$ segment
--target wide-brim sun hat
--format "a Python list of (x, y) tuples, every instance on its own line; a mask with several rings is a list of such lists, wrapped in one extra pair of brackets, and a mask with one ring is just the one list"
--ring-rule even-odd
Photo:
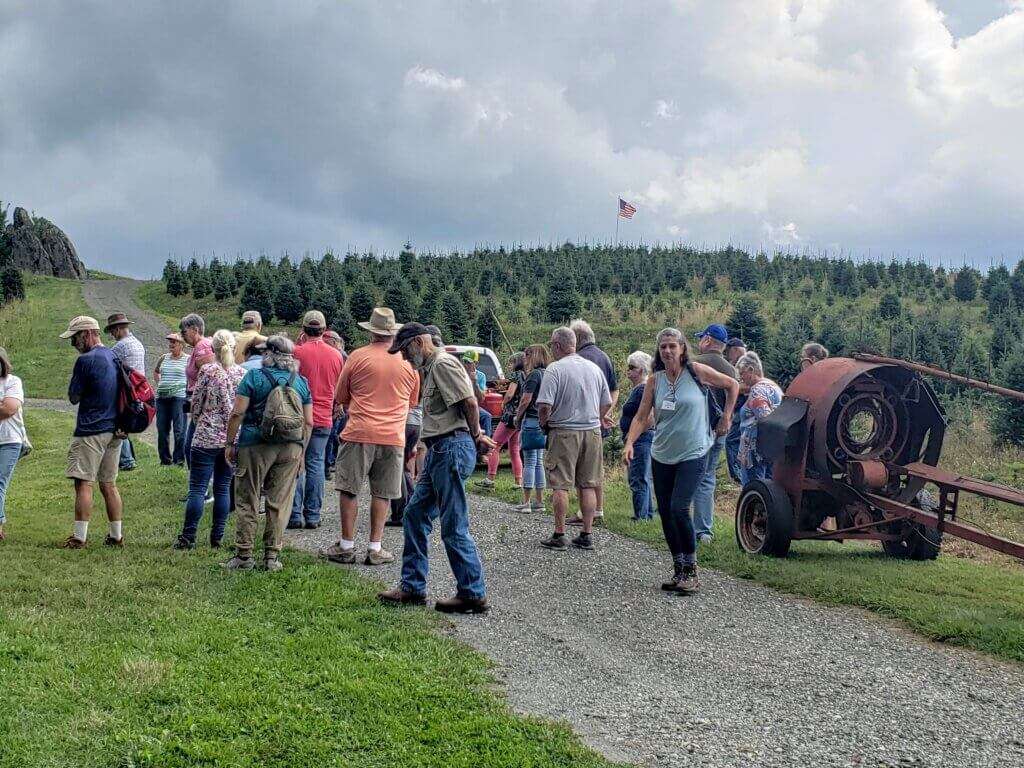
[(393, 336), (402, 328), (401, 324), (396, 323), (393, 311), (389, 308), (385, 307), (378, 307), (373, 309), (371, 316), (369, 321), (363, 321), (356, 323), (359, 327), (372, 333), (378, 335)]

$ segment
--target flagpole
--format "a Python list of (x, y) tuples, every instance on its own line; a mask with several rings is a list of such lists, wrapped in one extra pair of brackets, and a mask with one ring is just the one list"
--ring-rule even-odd
[(621, 216), (619, 213), (618, 203), (617, 204), (616, 221), (615, 244), (616, 248), (618, 244), (619, 234), (619, 223)]

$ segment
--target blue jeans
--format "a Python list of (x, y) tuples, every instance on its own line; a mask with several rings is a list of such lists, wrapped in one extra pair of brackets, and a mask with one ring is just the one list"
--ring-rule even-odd
[(479, 421), (480, 427), (486, 435), (490, 436), (492, 434), (493, 424), (493, 419), (492, 415), (481, 407), (479, 411)]
[(745, 485), (752, 480), (756, 479), (763, 480), (768, 480), (772, 479), (772, 472), (773, 466), (771, 462), (760, 460), (749, 468), (740, 468), (740, 478), (743, 485)]
[[(545, 449), (523, 450), (523, 489), (544, 489), (546, 485), (545, 473), (543, 464), (545, 453)], [(524, 418), (522, 424), (522, 428), (539, 428), (539, 422), (537, 418)]]
[(327, 468), (335, 465), (339, 446), (338, 441), (339, 436), (344, 427), (347, 420), (346, 416), (339, 416), (333, 420), (332, 426), (325, 450), (325, 473)]
[(195, 423), (191, 415), (189, 415), (185, 432), (184, 449), (184, 453), (186, 464), (190, 469), (191, 466), (191, 453), (192, 445), (195, 429)]
[(16, 463), (21, 456), (22, 443), (6, 443), (0, 445), (0, 524), (6, 523), (5, 504), (6, 496)]
[(233, 470), (224, 457), (224, 448), (208, 448), (192, 446), (190, 458), (189, 490), (186, 502), (185, 519), (181, 536), (191, 542), (195, 542), (199, 523), (203, 515), (205, 496), (212, 476), (214, 497), (211, 540), (218, 541), (223, 537), (230, 510)]
[(737, 412), (734, 416), (730, 429), (726, 436), (725, 445), (728, 472), (733, 481), (741, 483), (741, 479), (738, 455), (740, 440), (740, 420)]
[(628, 482), (632, 495), (634, 518), (639, 519), (652, 519), (654, 515), (654, 499), (650, 452), (652, 445), (652, 438), (641, 438), (634, 443), (634, 454), (628, 468)]
[(320, 522), (325, 480), (324, 469), (325, 450), (331, 433), (331, 427), (313, 427), (310, 439), (306, 448), (304, 470), (298, 475), (290, 520), (290, 524), (301, 524), (304, 518), (306, 523), (313, 524)]
[[(179, 463), (184, 462), (184, 450), (185, 416), (183, 409), (184, 397), (157, 398), (156, 406), (157, 444), (159, 459), (162, 464)], [(172, 429), (173, 429), (173, 450), (169, 447)]]
[(702, 535), (713, 536), (714, 504), (714, 495), (716, 487), (716, 472), (722, 450), (726, 443), (726, 436), (716, 438), (707, 455), (707, 466), (703, 475), (699, 481), (693, 496), (693, 520), (696, 536), (699, 540)]
[(125, 438), (121, 444), (120, 450), (119, 469), (135, 468), (136, 462), (133, 448), (130, 438)]
[(439, 517), (441, 537), (457, 584), (457, 594), (464, 598), (483, 598), (485, 594), (482, 566), (476, 546), (469, 532), (468, 517), (468, 504), (464, 483), (475, 467), (476, 451), (473, 440), (465, 433), (457, 433), (433, 443), (428, 450), (425, 463), (403, 517), (404, 539), (401, 584), (403, 590), (421, 595), (426, 593), (429, 562), (428, 553), (428, 540), (435, 519)]

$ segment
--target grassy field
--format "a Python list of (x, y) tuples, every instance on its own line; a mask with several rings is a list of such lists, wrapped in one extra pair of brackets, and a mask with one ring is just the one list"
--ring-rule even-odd
[(65, 398), (69, 379), (76, 355), (69, 342), (58, 338), (73, 316), (90, 313), (82, 297), (81, 284), (77, 281), (46, 277), (25, 273), (26, 300), (14, 302), (0, 309), (0, 342), (9, 352), (14, 372), (24, 380), (26, 397)]
[(433, 632), (440, 622), (431, 611), (383, 609), (375, 601), (376, 584), (287, 550), (282, 573), (226, 574), (216, 564), (223, 556), (204, 547), (187, 554), (168, 547), (180, 523), (181, 505), (167, 488), (184, 488), (183, 470), (159, 467), (150, 447), (138, 445), (143, 470), (121, 476), (127, 548), (118, 552), (101, 546), (106, 527), (102, 510), (95, 515), (87, 551), (63, 551), (54, 546), (71, 530), (71, 489), (62, 476), (70, 416), (31, 411), (27, 422), (37, 450), (17, 469), (8, 502), (8, 542), (0, 545), (4, 585), (0, 606), (0, 677), (4, 682), (0, 719), (0, 767), (122, 766), (593, 766), (605, 764), (561, 727), (513, 716), (495, 693), (484, 659)]
[[(166, 293), (163, 283), (158, 280), (142, 284), (136, 294), (136, 299), (140, 306), (150, 310), (164, 321), (169, 327), (177, 329), (180, 319), (191, 312), (196, 312), (204, 318), (208, 334), (220, 328), (240, 330), (240, 319), (238, 313), (233, 311), (237, 298), (224, 302), (218, 302), (211, 294), (201, 299), (193, 299), (190, 295), (175, 297)], [(290, 335), (295, 338), (295, 334)]]
[[(899, 621), (925, 637), (979, 650), (1007, 659), (1024, 663), (1024, 569), (1018, 565), (987, 563), (944, 554), (935, 562), (896, 561), (883, 555), (879, 546), (859, 543), (795, 542), (787, 559), (750, 556), (738, 550), (732, 518), (736, 495), (736, 488), (720, 472), (714, 542), (700, 546), (698, 564), (825, 603), (861, 607)], [(659, 520), (633, 523), (630, 493), (618, 468), (609, 473), (605, 502), (605, 525), (611, 530), (665, 548)], [(470, 486), (476, 492), (518, 502), (521, 492), (513, 486), (510, 471), (503, 467), (494, 490), (489, 492)]]

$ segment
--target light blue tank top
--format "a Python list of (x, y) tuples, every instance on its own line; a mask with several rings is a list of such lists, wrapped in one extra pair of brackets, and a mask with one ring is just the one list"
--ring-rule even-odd
[(709, 427), (706, 399), (703, 391), (685, 367), (674, 383), (670, 384), (665, 371), (655, 372), (655, 388), (653, 398), (655, 422), (655, 431), (651, 454), (652, 458), (663, 464), (673, 464), (698, 458), (707, 453), (713, 442)]

